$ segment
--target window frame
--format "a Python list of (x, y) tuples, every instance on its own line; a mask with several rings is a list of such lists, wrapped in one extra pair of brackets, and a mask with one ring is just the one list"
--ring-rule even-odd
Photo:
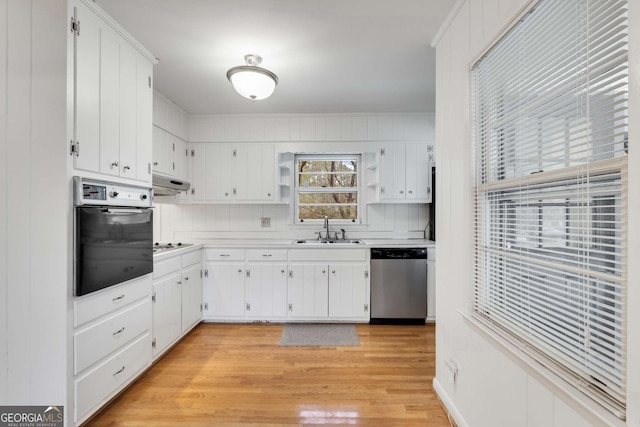
[[(471, 105), (474, 153), (474, 281), (470, 299), (471, 318), (507, 341), (516, 343), (522, 352), (621, 419), (626, 417), (626, 350), (627, 262), (623, 252), (627, 246), (627, 184), (626, 134), (628, 123), (628, 80), (621, 76), (628, 71), (628, 46), (623, 43), (629, 22), (619, 20), (626, 12), (627, 2), (608, 3), (593, 14), (588, 1), (580, 3), (582, 18), (575, 65), (565, 69), (561, 86), (553, 78), (559, 77), (553, 43), (543, 43), (540, 38), (553, 42), (553, 31), (541, 31), (534, 21), (549, 23), (561, 14), (544, 15), (564, 7), (547, 0), (540, 0), (471, 67)], [(536, 314), (535, 304), (543, 302), (548, 298), (549, 306), (565, 304), (556, 314), (565, 321), (578, 324), (576, 351), (568, 355), (554, 349), (555, 339), (553, 321)], [(557, 233), (548, 223), (549, 217), (544, 212), (545, 203), (554, 200), (548, 194), (566, 184), (561, 197), (568, 196), (566, 205), (553, 206), (556, 216), (564, 212), (564, 232)], [(607, 348), (616, 359), (612, 367), (601, 369), (598, 363), (613, 361), (594, 344), (594, 338), (606, 342), (609, 331), (615, 331), (617, 341)], [(599, 192), (596, 182), (606, 175), (619, 176), (611, 194)], [(574, 295), (570, 282), (579, 283), (581, 316), (571, 314)], [(605, 31), (601, 20), (592, 30), (590, 18), (600, 19), (606, 8), (615, 9)], [(611, 37), (618, 45), (604, 49), (602, 40), (588, 44), (593, 31), (600, 38)], [(545, 75), (545, 87), (538, 87), (527, 77)], [(562, 16), (579, 21), (576, 4), (576, 16), (566, 12)], [(558, 31), (567, 31), (570, 25), (560, 22)], [(493, 77), (507, 68), (509, 76)], [(620, 91), (612, 90), (612, 82), (623, 87)], [(535, 28), (536, 36), (530, 36), (527, 28)], [(562, 338), (561, 345), (570, 344), (570, 338)], [(567, 46), (572, 46), (569, 41), (555, 37)], [(527, 63), (532, 53), (541, 55)], [(486, 63), (486, 71), (476, 71)], [(542, 327), (529, 327), (535, 321)], [(531, 278), (542, 273), (537, 282)], [(599, 328), (609, 322), (609, 329)], [(518, 45), (523, 41), (531, 45)]]
[[(316, 219), (300, 219), (300, 195), (305, 194), (322, 193), (329, 194), (338, 192), (349, 193), (356, 193), (356, 202), (348, 206), (356, 206), (357, 217), (353, 220), (337, 219), (330, 218), (331, 224), (346, 225), (360, 225), (363, 221), (363, 197), (364, 193), (362, 183), (362, 167), (363, 157), (361, 153), (295, 153), (293, 163), (295, 171), (294, 178), (294, 191), (293, 216), (294, 224), (299, 225), (321, 225), (325, 219), (320, 218)], [(340, 191), (329, 191), (319, 188), (301, 189), (300, 184), (300, 174), (298, 163), (305, 160), (314, 161), (356, 161), (356, 187), (349, 187), (341, 188)], [(337, 206), (341, 204), (328, 204), (328, 206), (334, 205)]]

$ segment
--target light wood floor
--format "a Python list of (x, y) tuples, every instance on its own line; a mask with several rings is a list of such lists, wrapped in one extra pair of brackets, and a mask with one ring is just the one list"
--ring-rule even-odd
[(125, 392), (86, 425), (95, 426), (293, 426), (330, 425), (449, 427), (447, 417), (433, 391), (431, 383), (435, 373), (435, 326), (382, 326), (356, 325), (361, 345), (356, 347), (278, 347), (283, 325), (251, 324), (201, 324)]

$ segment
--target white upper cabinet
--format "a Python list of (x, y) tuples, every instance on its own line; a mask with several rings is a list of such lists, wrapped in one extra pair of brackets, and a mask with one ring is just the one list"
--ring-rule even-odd
[(430, 203), (432, 199), (431, 167), (435, 164), (433, 145), (425, 143), (397, 143), (393, 144), (384, 144), (378, 151), (378, 182), (377, 201), (384, 203)]
[(83, 1), (72, 1), (69, 7), (76, 27), (71, 36), (73, 40), (73, 54), (74, 114), (74, 129), (71, 147), (75, 169), (150, 183), (151, 179), (152, 85), (152, 62), (121, 35), (123, 30), (116, 31), (115, 25), (95, 6), (89, 6)]
[(220, 143), (190, 143), (192, 151), (192, 183), (191, 200), (199, 202), (271, 202), (275, 200), (274, 193), (275, 161), (274, 144), (266, 143), (246, 143), (242, 144)]
[(187, 117), (186, 113), (173, 104), (160, 93), (156, 92), (153, 101), (153, 172), (187, 181), (188, 175), (187, 165), (188, 155), (186, 137)]

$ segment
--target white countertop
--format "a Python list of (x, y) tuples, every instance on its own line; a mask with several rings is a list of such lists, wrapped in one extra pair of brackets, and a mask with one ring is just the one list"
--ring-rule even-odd
[(210, 239), (208, 240), (200, 240), (192, 246), (188, 247), (160, 252), (154, 255), (154, 261), (159, 261), (165, 258), (183, 254), (206, 247), (215, 248), (241, 247), (246, 248), (263, 248), (267, 247), (285, 249), (300, 249), (311, 248), (316, 249), (320, 248), (325, 249), (337, 248), (346, 249), (391, 248), (396, 247), (434, 247), (436, 242), (424, 239), (358, 239), (364, 243), (350, 245), (332, 244), (323, 245), (317, 244), (295, 244), (295, 239)]

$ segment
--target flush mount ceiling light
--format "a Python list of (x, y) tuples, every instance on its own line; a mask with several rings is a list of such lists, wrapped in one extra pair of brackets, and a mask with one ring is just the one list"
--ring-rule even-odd
[(227, 71), (227, 77), (237, 92), (244, 97), (253, 100), (259, 100), (267, 98), (274, 92), (275, 88), (279, 81), (277, 76), (273, 72), (257, 66), (262, 62), (261, 56), (248, 54), (244, 57), (247, 65), (233, 67)]

